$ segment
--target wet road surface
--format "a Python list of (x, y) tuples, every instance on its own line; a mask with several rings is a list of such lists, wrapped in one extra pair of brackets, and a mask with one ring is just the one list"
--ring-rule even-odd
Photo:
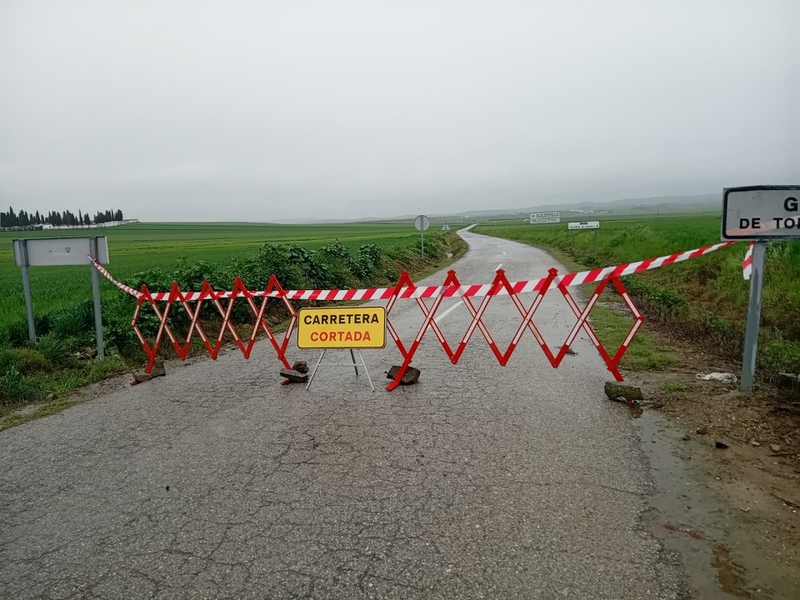
[[(684, 576), (642, 523), (652, 489), (645, 459), (625, 407), (607, 401), (601, 388), (609, 373), (585, 336), (579, 337), (561, 368), (554, 371), (528, 332), (505, 369), (500, 367), (478, 331), (457, 366), (452, 366), (430, 331), (413, 364), (422, 370), (421, 383), (386, 394), (384, 372), (400, 358), (395, 346), (363, 353), (379, 391), (345, 367), (322, 367), (309, 393), (302, 385), (280, 386), (279, 366), (269, 345), (260, 342), (247, 362), (233, 349), (218, 359), (171, 367), (167, 376), (133, 388), (121, 381), (117, 390), (56, 415), (0, 432), (0, 597), (31, 598), (679, 598), (685, 595)], [(488, 283), (501, 266), (512, 281), (543, 276), (556, 263), (545, 252), (508, 241), (463, 232), (472, 249), (454, 266), (462, 283)], [(548, 295), (535, 319), (551, 346), (560, 346), (575, 319), (558, 293)], [(509, 298), (493, 299), (484, 318), (502, 349), (508, 344), (521, 319)], [(439, 324), (450, 340), (458, 340), (470, 321), (467, 311), (450, 298), (441, 306)], [(405, 340), (412, 338), (423, 318), (414, 301), (398, 301), (391, 318)], [(288, 358), (315, 361), (316, 353), (291, 349)], [(439, 273), (427, 281), (440, 284), (445, 276)]]

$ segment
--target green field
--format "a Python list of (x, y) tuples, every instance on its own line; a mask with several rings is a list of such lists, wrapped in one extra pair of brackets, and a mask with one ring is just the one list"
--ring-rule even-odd
[[(695, 339), (711, 346), (727, 359), (740, 360), (750, 284), (743, 279), (742, 266), (747, 244), (740, 243), (706, 256), (630, 277), (624, 280), (649, 320), (662, 321), (678, 336)], [(598, 254), (594, 254), (594, 231), (575, 231), (572, 243), (566, 223), (551, 225), (532, 225), (518, 221), (481, 224), (475, 231), (553, 249), (590, 268), (608, 266), (666, 255), (720, 242), (721, 216), (694, 216), (623, 220), (604, 220), (599, 231)], [(770, 372), (800, 369), (800, 242), (771, 242), (768, 249), (759, 363)]]
[[(0, 329), (25, 317), (25, 312), (20, 269), (14, 265), (11, 241), (16, 238), (57, 237), (82, 237), (92, 235), (107, 235), (111, 263), (106, 267), (116, 277), (124, 281), (143, 271), (156, 268), (171, 271), (179, 257), (187, 257), (189, 262), (206, 261), (221, 264), (244, 255), (253, 254), (265, 243), (293, 243), (313, 251), (332, 242), (339, 241), (353, 251), (365, 243), (373, 243), (382, 248), (394, 246), (412, 246), (420, 237), (411, 223), (363, 223), (312, 225), (290, 225), (231, 223), (139, 223), (97, 230), (73, 230), (10, 232), (0, 232), (0, 289), (4, 290), (0, 304)], [(91, 283), (88, 267), (41, 267), (30, 269), (32, 293), (36, 313), (44, 313), (91, 298)], [(104, 279), (101, 284), (104, 297), (120, 293)]]

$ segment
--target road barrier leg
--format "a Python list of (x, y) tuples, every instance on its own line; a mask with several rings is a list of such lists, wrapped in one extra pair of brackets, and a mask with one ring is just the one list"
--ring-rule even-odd
[[(644, 319), (619, 278), (615, 277), (609, 280), (602, 280), (589, 299), (585, 307), (581, 310), (568, 288), (562, 284), (558, 286), (568, 305), (578, 319), (565, 341), (556, 359), (557, 365), (561, 363), (581, 329), (586, 333), (606, 364), (608, 369), (618, 382), (625, 380), (618, 368), (618, 366), (636, 334), (643, 324)], [(634, 316), (634, 322), (631, 329), (613, 357), (607, 351), (588, 322), (588, 318), (591, 311), (597, 304), (609, 281), (613, 284)]]

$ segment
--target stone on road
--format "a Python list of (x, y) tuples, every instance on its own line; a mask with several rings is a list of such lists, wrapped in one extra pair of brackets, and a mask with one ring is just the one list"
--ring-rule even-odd
[[(623, 599), (684, 597), (683, 575), (644, 524), (651, 487), (648, 468), (625, 406), (608, 402), (602, 391), (608, 373), (589, 340), (581, 335), (572, 346), (579, 353), (554, 371), (528, 331), (505, 368), (500, 367), (477, 329), (459, 364), (453, 366), (429, 331), (414, 362), (428, 373), (417, 385), (373, 393), (363, 373), (323, 363), (310, 393), (301, 386), (283, 386), (271, 344), (260, 342), (247, 362), (234, 348), (216, 360), (171, 366), (169, 375), (132, 388), (122, 380), (114, 391), (50, 417), (0, 432), (0, 597), (15, 598), (593, 598)], [(555, 263), (546, 253), (512, 242), (464, 233), (471, 249), (455, 267), (463, 283), (488, 283), (500, 262), (512, 281), (543, 276)], [(575, 319), (560, 294), (548, 294), (534, 320), (552, 348), (562, 345)], [(522, 318), (508, 297), (495, 297), (488, 306), (485, 322), (502, 350), (508, 345)], [(447, 298), (437, 314), (453, 309), (438, 324), (452, 344), (462, 337), (470, 322), (468, 310)], [(424, 317), (414, 301), (398, 301), (391, 316), (403, 340), (413, 339)], [(371, 372), (380, 373), (400, 360), (396, 347), (363, 353)], [(292, 349), (290, 359), (314, 360), (314, 353)], [(441, 285), (442, 273), (427, 280)]]
[(609, 399), (623, 398), (627, 400), (636, 401), (643, 401), (644, 397), (640, 387), (624, 384), (617, 382), (606, 382), (604, 388), (604, 392)]

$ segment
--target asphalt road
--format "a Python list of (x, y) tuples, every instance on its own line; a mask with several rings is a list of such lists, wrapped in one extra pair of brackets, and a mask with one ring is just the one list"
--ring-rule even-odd
[[(218, 359), (171, 367), (167, 376), (133, 388), (122, 382), (110, 393), (53, 416), (0, 432), (0, 598), (29, 598), (676, 598), (685, 596), (683, 575), (643, 524), (652, 490), (646, 461), (625, 407), (609, 402), (601, 391), (608, 372), (584, 335), (558, 371), (551, 368), (532, 336), (527, 333), (507, 367), (500, 368), (478, 331), (458, 366), (451, 365), (431, 333), (427, 335), (414, 364), (423, 371), (419, 384), (385, 393), (385, 371), (400, 360), (396, 347), (364, 353), (379, 391), (345, 367), (323, 366), (313, 387), (279, 385), (279, 364), (263, 342), (247, 362), (233, 349)], [(462, 283), (487, 283), (501, 264), (513, 281), (543, 276), (555, 261), (538, 249), (465, 232), (471, 249), (455, 267)], [(550, 294), (535, 318), (551, 345), (560, 345), (574, 319), (559, 294)], [(502, 348), (509, 342), (521, 319), (508, 298), (494, 299), (485, 319)], [(442, 306), (440, 324), (449, 338), (459, 338), (470, 322), (466, 310), (451, 299)], [(423, 318), (414, 301), (400, 301), (392, 317), (405, 339), (412, 337)], [(317, 354), (293, 349), (289, 358), (313, 361)]]

